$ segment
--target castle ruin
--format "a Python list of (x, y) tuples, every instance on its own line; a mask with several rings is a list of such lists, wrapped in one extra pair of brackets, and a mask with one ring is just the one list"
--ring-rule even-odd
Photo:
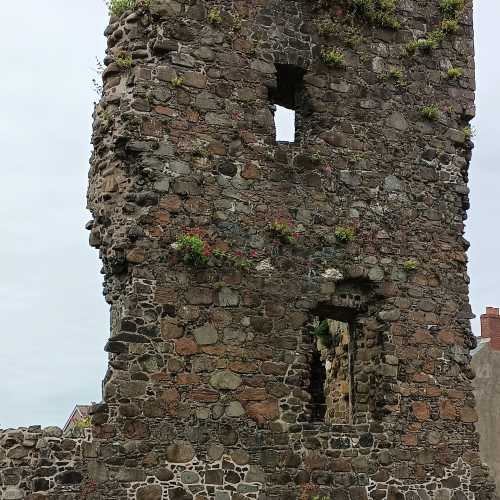
[[(0, 495), (3, 500), (245, 500), (383, 500), (495, 500), (494, 484), (480, 458), (469, 351), (476, 345), (471, 332), (464, 220), (468, 206), (467, 172), (472, 150), (469, 123), (474, 115), (474, 78), (472, 2), (459, 0), (129, 0), (130, 9), (116, 10), (105, 33), (108, 41), (101, 101), (96, 105), (88, 201), (94, 220), (89, 224), (91, 245), (99, 249), (105, 279), (104, 294), (111, 307), (111, 334), (106, 346), (110, 364), (103, 382), (103, 401), (92, 409), (92, 425), (79, 437), (65, 437), (58, 428), (32, 428), (0, 431)], [(273, 113), (278, 105), (295, 110), (295, 142), (277, 142)]]

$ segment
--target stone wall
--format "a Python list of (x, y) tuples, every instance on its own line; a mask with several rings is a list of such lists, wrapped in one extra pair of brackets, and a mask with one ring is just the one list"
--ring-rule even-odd
[[(480, 460), (468, 354), (472, 345), (463, 222), (468, 205), (467, 169), (472, 147), (466, 126), (474, 114), (474, 76), (471, 5), (454, 11), (460, 2), (399, 1), (395, 15), (385, 1), (367, 10), (353, 9), (359, 2), (259, 0), (247, 1), (153, 0), (110, 20), (102, 99), (96, 108), (88, 201), (94, 220), (89, 224), (91, 244), (99, 249), (105, 278), (104, 294), (112, 309), (108, 372), (104, 378), (103, 403), (93, 408), (93, 456), (87, 475), (96, 487), (89, 498), (121, 500), (310, 499), (319, 496), (335, 499), (495, 499), (494, 486)], [(319, 318), (350, 324), (349, 418), (336, 422), (315, 419), (311, 407), (311, 364), (318, 342), (314, 332)], [(275, 103), (296, 108), (296, 143), (276, 144), (273, 115)], [(68, 489), (65, 498), (79, 498)], [(48, 498), (63, 498), (52, 490)]]
[[(88, 472), (84, 466), (85, 461), (89, 460), (88, 466), (90, 470), (90, 461), (95, 455), (90, 434), (85, 438), (75, 439), (69, 439), (63, 436), (62, 430), (56, 427), (41, 428), (37, 426), (27, 428), (11, 429), (0, 432), (0, 492), (4, 500), (22, 500), (26, 498), (31, 500), (46, 499), (49, 491), (54, 499), (85, 498), (85, 496), (71, 496), (94, 490), (96, 484), (86, 478)], [(37, 492), (29, 496), (29, 492)]]

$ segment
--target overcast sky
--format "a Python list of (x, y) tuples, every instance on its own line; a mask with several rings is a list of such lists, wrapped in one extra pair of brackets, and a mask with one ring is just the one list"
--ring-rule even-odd
[[(1, 172), (0, 183), (0, 213), (3, 229), (3, 243), (0, 247), (0, 340), (0, 428), (37, 424), (62, 426), (74, 405), (100, 399), (100, 385), (106, 369), (106, 356), (103, 350), (109, 331), (108, 308), (102, 296), (102, 280), (97, 252), (89, 247), (84, 224), (90, 217), (84, 206), (90, 148), (92, 102), (97, 99), (92, 87), (96, 56), (102, 57), (105, 46), (106, 9), (103, 0), (23, 0), (21, 9), (17, 2), (4, 2), (2, 9), (3, 24), (0, 33), (2, 60), (0, 127)], [(500, 69), (493, 56), (497, 46), (497, 21), (500, 17), (500, 1), (476, 0), (476, 40), (478, 76), (478, 109), (476, 147), (471, 171), (472, 207), (468, 224), (468, 236), (473, 244), (470, 253), (471, 292), (474, 311), (479, 315), (486, 305), (500, 305), (497, 262), (500, 252), (500, 237), (496, 232), (496, 217), (500, 203), (497, 184), (500, 180), (498, 140)]]

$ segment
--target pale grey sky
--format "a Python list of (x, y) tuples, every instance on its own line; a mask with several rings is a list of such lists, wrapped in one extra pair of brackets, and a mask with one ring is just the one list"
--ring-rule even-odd
[[(15, 1), (2, 4), (3, 23), (0, 38), (3, 55), (0, 94), (4, 99), (0, 114), (0, 146), (3, 164), (0, 180), (0, 213), (4, 234), (0, 254), (0, 336), (0, 428), (28, 425), (62, 425), (75, 404), (100, 399), (100, 384), (105, 372), (106, 358), (103, 347), (108, 337), (108, 308), (102, 296), (102, 278), (97, 253), (88, 246), (84, 224), (90, 217), (84, 206), (90, 148), (92, 102), (97, 99), (92, 87), (96, 56), (102, 57), (105, 46), (106, 9), (103, 0), (24, 0), (21, 8)], [(499, 305), (497, 258), (500, 253), (500, 237), (496, 233), (496, 217), (500, 203), (498, 192), (500, 150), (497, 146), (500, 109), (500, 66), (495, 61), (497, 34), (496, 20), (500, 18), (500, 2), (493, 0), (476, 0), (476, 31), (478, 82), (478, 109), (476, 147), (471, 171), (472, 207), (468, 224), (468, 236), (472, 243), (470, 254), (471, 296), (474, 311), (479, 315), (486, 305)]]

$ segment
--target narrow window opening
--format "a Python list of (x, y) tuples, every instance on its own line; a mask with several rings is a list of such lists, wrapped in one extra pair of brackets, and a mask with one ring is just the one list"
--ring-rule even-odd
[(325, 392), (326, 372), (325, 364), (323, 362), (321, 358), (321, 352), (315, 347), (311, 356), (310, 371), (310, 384), (309, 391), (311, 395), (311, 420), (317, 422), (324, 421), (326, 412), (326, 396)]
[(284, 64), (276, 64), (277, 74), (276, 82), (269, 90), (269, 96), (271, 101), (275, 106), (274, 114), (276, 134), (276, 141), (292, 143), (296, 141), (297, 133), (297, 115), (296, 111), (299, 109), (303, 94), (303, 78), (305, 71), (301, 68), (297, 66)]
[(343, 308), (338, 308), (338, 313), (326, 316), (317, 316), (314, 321), (313, 343), (310, 361), (310, 379), (309, 390), (311, 397), (310, 409), (311, 421), (316, 422), (320, 421), (333, 424), (352, 424), (354, 400), (353, 366), (354, 360), (353, 334), (354, 312)]

